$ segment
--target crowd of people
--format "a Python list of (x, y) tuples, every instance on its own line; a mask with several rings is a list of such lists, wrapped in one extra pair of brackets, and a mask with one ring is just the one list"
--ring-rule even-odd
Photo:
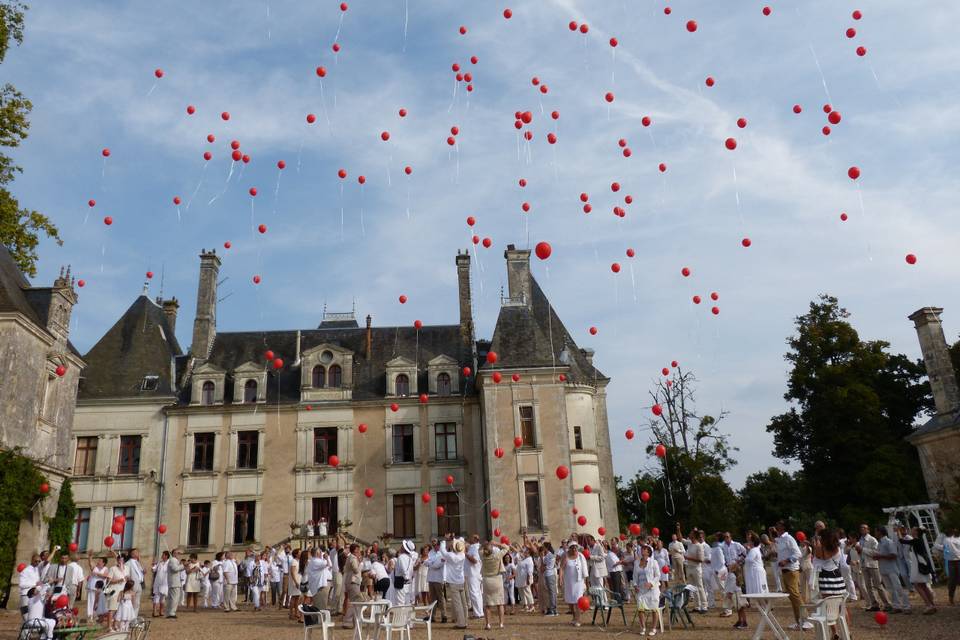
[[(257, 612), (268, 606), (285, 609), (290, 619), (302, 622), (303, 611), (329, 610), (347, 628), (353, 627), (354, 601), (383, 600), (393, 605), (432, 605), (432, 621), (466, 630), (470, 619), (483, 620), (484, 628), (503, 627), (506, 614), (525, 613), (559, 616), (563, 606), (575, 627), (597, 597), (636, 605), (643, 635), (655, 636), (667, 591), (686, 593), (692, 612), (704, 615), (714, 608), (723, 617), (737, 616), (734, 628), (746, 628), (750, 595), (778, 591), (788, 594), (794, 620), (792, 628), (810, 628), (802, 605), (833, 595), (864, 602), (866, 611), (911, 614), (910, 593), (917, 593), (928, 615), (937, 611), (930, 585), (936, 572), (920, 529), (861, 526), (855, 535), (816, 522), (811, 535), (790, 532), (782, 521), (761, 535), (749, 530), (739, 542), (728, 531), (710, 534), (695, 528), (684, 534), (678, 525), (666, 543), (654, 527), (648, 534), (602, 540), (589, 535), (572, 535), (554, 545), (550, 540), (525, 536), (510, 545), (506, 539), (481, 541), (480, 536), (435, 538), (418, 550), (410, 539), (391, 546), (376, 542), (366, 548), (339, 535), (296, 548), (289, 544), (238, 553), (225, 551), (203, 561), (178, 549), (165, 552), (144, 570), (138, 550), (86, 558), (86, 571), (76, 557), (54, 548), (55, 563), (45, 551), (18, 568), (22, 611), (26, 620), (40, 620), (49, 638), (62, 617), (72, 615), (122, 631), (140, 616), (140, 602), (149, 577), (154, 617), (178, 618), (178, 611), (206, 609), (236, 612), (240, 598)], [(960, 536), (955, 529), (937, 539), (932, 550), (943, 558), (948, 578), (948, 597), (952, 606), (960, 576)], [(85, 617), (74, 605), (86, 593)]]

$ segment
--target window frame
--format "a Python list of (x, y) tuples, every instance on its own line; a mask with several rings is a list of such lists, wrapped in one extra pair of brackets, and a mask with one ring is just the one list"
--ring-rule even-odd
[[(337, 534), (338, 514), (338, 509), (339, 505), (337, 496), (316, 496), (311, 499), (311, 512), (312, 518), (315, 523), (319, 522), (321, 517), (326, 517), (327, 521), (327, 532), (328, 536), (333, 536)], [(324, 504), (328, 505), (326, 509), (322, 508)]]
[[(138, 475), (140, 471), (142, 444), (142, 435), (134, 434), (120, 435), (119, 451), (117, 469), (117, 475)], [(124, 458), (125, 454), (130, 458), (126, 464), (124, 464)]]
[[(237, 431), (237, 449), (236, 468), (241, 469), (254, 470), (259, 468), (259, 438), (260, 432), (255, 430), (244, 430), (242, 431)], [(252, 453), (252, 464), (251, 461), (251, 451)]]
[[(254, 404), (258, 402), (259, 398), (259, 385), (257, 379), (247, 379), (244, 383), (242, 402), (244, 404)], [(249, 396), (252, 389), (252, 400)]]
[[(398, 373), (394, 379), (394, 387), (395, 395), (402, 397), (408, 397), (410, 394), (410, 379), (408, 375), (404, 373)], [(403, 380), (403, 392), (401, 392), (401, 377)]]
[[(338, 447), (338, 435), (339, 429), (336, 427), (316, 427), (313, 429), (314, 461), (314, 465), (327, 465), (331, 455), (337, 455)], [(321, 443), (325, 443), (325, 455), (318, 455), (320, 452)], [(332, 447), (329, 445), (332, 441)]]
[(333, 388), (337, 389), (342, 388), (342, 367), (338, 364), (329, 364), (327, 368), (327, 388)]
[(317, 389), (322, 389), (326, 387), (327, 370), (325, 366), (321, 364), (316, 364), (311, 371), (311, 387)]
[(574, 449), (579, 451), (583, 450), (583, 439), (581, 426), (574, 426)]
[(76, 509), (77, 514), (73, 523), (73, 531), (71, 539), (73, 543), (77, 544), (77, 548), (78, 552), (86, 551), (89, 540), (89, 533), (92, 508), (81, 508)]
[[(394, 424), (391, 428), (392, 448), (391, 459), (394, 464), (412, 463), (416, 462), (415, 429), (413, 424)], [(409, 453), (409, 459), (406, 459), (407, 453)], [(407, 450), (407, 444), (409, 444), (409, 452)], [(398, 439), (400, 445), (398, 448)]]
[[(392, 498), (393, 530), (393, 537), (397, 539), (416, 538), (416, 495), (412, 493), (405, 493), (403, 494), (393, 494)], [(401, 517), (399, 519), (400, 524), (398, 526), (398, 513)]]
[[(523, 480), (524, 500), (524, 504), (526, 519), (526, 527), (531, 530), (538, 531), (542, 531), (544, 526), (542, 496), (540, 488), (540, 482), (536, 479), (532, 480)], [(531, 500), (534, 496), (536, 500), (536, 510), (531, 509)], [(535, 493), (531, 494), (530, 490), (531, 486), (536, 489)], [(535, 511), (532, 515), (531, 511)]]
[[(99, 437), (95, 436), (77, 436), (76, 441), (74, 461), (74, 476), (90, 476), (95, 475), (96, 469), (96, 460), (99, 441)], [(82, 469), (78, 459), (82, 451), (83, 453), (83, 464)], [(81, 442), (88, 445), (92, 440), (93, 446), (85, 446), (81, 447)]]
[[(188, 507), (188, 522), (187, 545), (191, 547), (207, 547), (209, 543), (210, 526), (212, 506), (210, 502), (204, 503), (190, 503)], [(205, 512), (202, 510), (205, 506)]]
[(460, 536), (460, 502), (458, 492), (454, 491), (438, 491), (436, 495), (437, 507), (444, 507), (444, 516), (437, 515), (437, 532), (438, 536), (443, 536), (448, 533), (452, 533), (456, 536)]
[(436, 392), (439, 397), (448, 397), (452, 395), (452, 378), (450, 374), (444, 371), (437, 374), (436, 379)]
[[(536, 423), (536, 415), (533, 405), (518, 405), (518, 411), (520, 436), (523, 442), (522, 448), (536, 448), (537, 444)], [(529, 410), (529, 418), (524, 417), (525, 410)]]
[[(255, 500), (242, 500), (233, 502), (234, 511), (233, 516), (233, 530), (232, 539), (234, 545), (241, 545), (256, 542), (256, 528), (257, 504)], [(239, 540), (237, 535), (238, 531), (239, 521), (238, 515), (242, 513), (247, 513), (247, 523), (246, 536), (240, 536), (244, 539)], [(244, 509), (238, 509), (239, 505), (243, 505)]]
[(113, 508), (113, 522), (119, 514), (125, 517), (123, 532), (118, 536), (114, 535), (115, 541), (114, 549), (127, 551), (134, 548), (136, 506), (118, 506)]
[[(434, 459), (437, 461), (452, 461), (458, 459), (457, 426), (457, 422), (442, 422), (434, 424)], [(450, 448), (451, 436), (453, 445), (452, 456)], [(443, 430), (441, 434), (441, 427)]]
[[(216, 432), (199, 432), (193, 434), (194, 442), (194, 455), (192, 471), (213, 471), (215, 462), (215, 454)], [(205, 464), (197, 465), (199, 460)], [(206, 441), (209, 437), (209, 442)]]
[(204, 380), (201, 385), (201, 399), (200, 404), (203, 406), (213, 406), (216, 402), (216, 383), (211, 380)]

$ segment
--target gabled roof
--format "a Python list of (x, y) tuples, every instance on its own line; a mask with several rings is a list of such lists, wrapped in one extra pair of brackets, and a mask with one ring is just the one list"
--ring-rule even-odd
[(906, 437), (906, 441), (913, 441), (919, 437), (938, 432), (952, 429), (960, 432), (960, 408), (952, 414), (944, 415), (945, 414), (936, 415)]
[[(418, 388), (426, 388), (427, 363), (442, 353), (456, 359), (462, 351), (462, 340), (459, 325), (422, 326), (419, 332), (413, 327), (371, 327), (371, 356), (366, 358), (366, 328), (330, 328), (301, 330), (301, 354), (323, 345), (335, 346), (353, 353), (353, 376), (352, 399), (357, 400), (383, 399), (386, 391), (386, 368), (388, 362), (400, 356), (418, 364), (420, 379)], [(217, 332), (208, 362), (230, 373), (247, 361), (261, 362), (265, 351), (270, 350), (285, 362), (279, 373), (271, 368), (267, 385), (267, 402), (299, 402), (301, 398), (301, 370), (291, 366), (296, 360), (297, 330), (282, 330), (259, 332)], [(184, 385), (180, 399), (182, 403), (190, 403), (190, 385)], [(468, 395), (475, 393), (471, 385), (460, 384)], [(225, 397), (230, 398), (229, 381)]]
[[(78, 391), (78, 399), (152, 397), (174, 396), (176, 386), (171, 378), (174, 358), (182, 354), (181, 349), (161, 307), (142, 294), (84, 357), (87, 364), (83, 372)], [(142, 390), (143, 377), (149, 375), (159, 376), (158, 384), (155, 390)]]
[(24, 290), (30, 288), (30, 283), (22, 273), (6, 247), (0, 244), (0, 312), (19, 312), (41, 328), (45, 327), (45, 323), (41, 322), (39, 315), (29, 302)]
[[(589, 362), (568, 332), (536, 280), (530, 275), (531, 302), (529, 306), (513, 305), (502, 306), (498, 318), (489, 350), (496, 352), (498, 356), (497, 364), (491, 365), (483, 362), (480, 368), (547, 367), (570, 367), (568, 378), (571, 382), (590, 383), (609, 380)], [(561, 362), (561, 354), (565, 346), (568, 354), (567, 364)]]

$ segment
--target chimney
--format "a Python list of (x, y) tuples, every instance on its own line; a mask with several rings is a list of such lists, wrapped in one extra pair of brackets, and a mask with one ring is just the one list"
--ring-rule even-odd
[(924, 307), (909, 316), (914, 322), (938, 414), (943, 415), (952, 414), (960, 408), (960, 396), (952, 363), (939, 317), (944, 309), (933, 307)]
[(171, 333), (175, 335), (177, 315), (179, 307), (179, 303), (175, 296), (172, 299), (163, 301), (162, 304), (162, 309)]
[(216, 333), (216, 319), (217, 285), (219, 269), (221, 262), (214, 249), (209, 252), (202, 250), (199, 257), (201, 262), (198, 288), (196, 314), (191, 345), (191, 353), (193, 357), (201, 360), (206, 359), (212, 346)]
[(472, 300), (470, 276), (471, 259), (468, 248), (462, 252), (458, 249), (456, 257), (456, 262), (458, 281), (458, 287), (461, 349), (461, 363), (473, 365), (472, 361), (474, 348), (474, 327), (472, 315)]
[(509, 297), (516, 303), (523, 301), (523, 305), (529, 307), (531, 302), (530, 251), (517, 249), (511, 243), (504, 252), (504, 256), (507, 262), (508, 290)]
[(366, 358), (369, 362), (371, 358), (372, 348), (372, 317), (368, 314), (366, 317)]

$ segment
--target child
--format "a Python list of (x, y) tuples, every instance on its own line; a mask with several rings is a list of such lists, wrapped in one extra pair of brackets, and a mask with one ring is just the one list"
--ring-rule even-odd
[(201, 596), (202, 608), (209, 608), (210, 604), (211, 583), (210, 580), (211, 562), (209, 560), (205, 560), (200, 570), (201, 578)]
[(44, 628), (46, 640), (52, 640), (54, 628), (56, 623), (55, 619), (45, 617), (45, 591), (37, 587), (32, 587), (27, 594), (28, 601), (27, 606), (26, 621), (37, 621)]
[(506, 598), (506, 603), (509, 607), (508, 614), (513, 615), (516, 602), (515, 591), (516, 568), (513, 562), (512, 554), (506, 553), (503, 557), (504, 570), (503, 574), (504, 590)]
[(116, 624), (116, 631), (128, 631), (130, 624), (136, 617), (133, 605), (134, 589), (134, 584), (133, 580), (127, 580), (124, 586), (119, 605), (115, 618)]

